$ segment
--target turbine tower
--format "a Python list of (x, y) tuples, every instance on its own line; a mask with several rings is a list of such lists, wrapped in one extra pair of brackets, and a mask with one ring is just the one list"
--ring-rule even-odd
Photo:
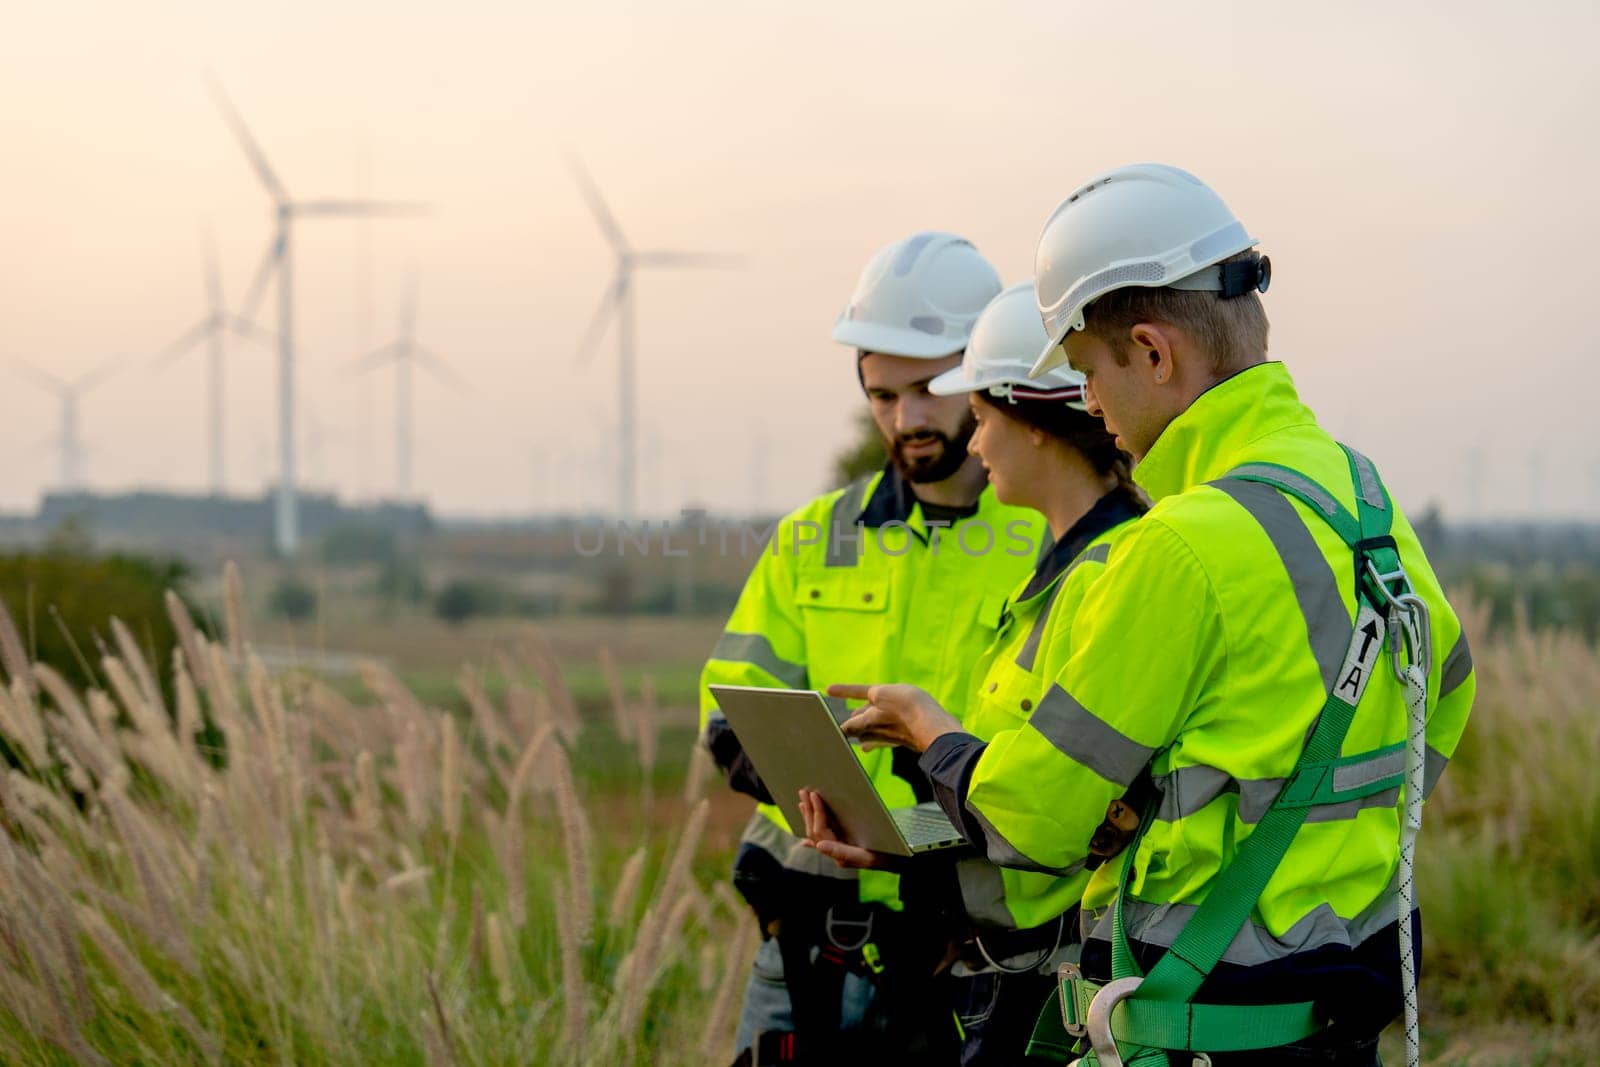
[(668, 250), (635, 250), (628, 242), (596, 186), (575, 156), (570, 162), (575, 177), (597, 223), (612, 248), (616, 262), (615, 273), (585, 331), (578, 350), (579, 363), (587, 359), (614, 317), (617, 323), (618, 349), (618, 405), (619, 442), (617, 503), (620, 519), (634, 518), (637, 484), (637, 384), (634, 343), (634, 271), (641, 269), (679, 269), (732, 267), (740, 263), (739, 257)]
[(295, 395), (295, 360), (293, 318), (292, 234), (294, 221), (308, 218), (397, 216), (420, 214), (422, 205), (364, 200), (292, 200), (240, 116), (216, 80), (208, 76), (208, 84), (220, 112), (274, 204), (276, 229), (244, 303), (244, 317), (250, 319), (269, 279), (276, 278), (278, 297), (278, 339), (279, 345), (278, 414), (279, 475), (277, 479), (274, 542), (279, 555), (291, 558), (297, 550), (299, 537), (296, 456)]
[(393, 364), (395, 369), (396, 481), (398, 500), (410, 500), (412, 489), (412, 462), (414, 451), (413, 364), (419, 364), (441, 382), (459, 390), (466, 384), (430, 349), (415, 340), (417, 280), (414, 271), (409, 278), (402, 302), (396, 339), (364, 357), (356, 367), (362, 372), (369, 372), (385, 364)]
[(245, 319), (228, 311), (225, 304), (213, 233), (208, 226), (203, 232), (203, 253), (205, 261), (205, 284), (208, 310), (206, 315), (158, 353), (151, 361), (152, 368), (161, 368), (187, 354), (202, 339), (207, 341), (209, 479), (212, 495), (221, 496), (225, 491), (224, 397), (225, 336), (230, 333), (264, 343), (271, 339), (271, 334)]
[(120, 357), (113, 357), (69, 383), (29, 363), (16, 361), (16, 371), (42, 388), (55, 394), (61, 402), (61, 422), (57, 446), (60, 453), (60, 489), (74, 493), (82, 488), (82, 461), (85, 450), (80, 437), (79, 402), (84, 395), (109, 377)]

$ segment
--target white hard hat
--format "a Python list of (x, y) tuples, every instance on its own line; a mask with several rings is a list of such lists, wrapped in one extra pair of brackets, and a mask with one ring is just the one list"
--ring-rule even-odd
[(833, 340), (865, 351), (919, 358), (940, 358), (965, 349), (976, 317), (1001, 289), (999, 274), (969, 241), (949, 233), (923, 232), (883, 248), (868, 262), (847, 305), (835, 323)]
[(1047, 339), (1037, 308), (1034, 285), (1030, 280), (1008, 287), (985, 308), (973, 328), (961, 365), (934, 378), (929, 384), (929, 392), (943, 396), (981, 390), (1014, 403), (1018, 400), (1059, 400), (1078, 410), (1085, 410), (1083, 397), (1084, 375), (1063, 364), (1030, 381), (1030, 371)]
[(1084, 309), (1111, 290), (1134, 286), (1223, 291), (1224, 295), (1238, 295), (1255, 287), (1264, 292), (1271, 269), (1266, 260), (1238, 265), (1239, 271), (1205, 270), (1257, 244), (1219, 196), (1193, 175), (1174, 167), (1158, 164), (1136, 164), (1108, 171), (1090, 180), (1061, 203), (1046, 222), (1037, 249), (1034, 278), (1038, 291), (1038, 307), (1048, 338), (1032, 369), (1038, 375), (1067, 361), (1061, 342), (1070, 331), (1084, 328)]

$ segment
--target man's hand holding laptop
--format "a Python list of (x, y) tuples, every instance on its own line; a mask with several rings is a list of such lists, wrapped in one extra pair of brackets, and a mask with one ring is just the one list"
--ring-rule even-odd
[[(916, 686), (903, 684), (863, 685), (838, 684), (828, 687), (828, 696), (850, 700), (863, 700), (867, 703), (839, 726), (844, 736), (860, 740), (865, 748), (896, 744), (922, 753), (939, 735), (961, 731), (960, 722), (940, 706), (928, 693)], [(841, 841), (824, 799), (816, 791), (801, 789), (798, 802), (805, 819), (805, 843), (846, 868), (878, 868), (891, 866), (897, 858)]]

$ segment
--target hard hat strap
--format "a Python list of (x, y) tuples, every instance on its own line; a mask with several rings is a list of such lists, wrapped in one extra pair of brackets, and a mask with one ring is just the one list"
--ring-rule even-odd
[(1254, 291), (1264, 293), (1268, 290), (1271, 279), (1271, 265), (1270, 258), (1251, 251), (1246, 257), (1211, 265), (1170, 284), (1168, 288), (1189, 291), (1217, 291), (1221, 299), (1232, 299)]
[(1083, 399), (1083, 390), (1081, 386), (1074, 385), (1055, 389), (1043, 389), (1011, 383), (1002, 383), (988, 387), (987, 392), (992, 396), (1005, 399), (1013, 405), (1023, 400), (1034, 401), (1063, 401), (1070, 405), (1080, 404)]

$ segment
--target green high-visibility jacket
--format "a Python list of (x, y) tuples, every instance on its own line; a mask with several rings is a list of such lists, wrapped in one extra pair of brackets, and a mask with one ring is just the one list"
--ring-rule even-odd
[[(1036, 511), (999, 504), (989, 486), (982, 491), (975, 514), (946, 526), (929, 524), (909, 485), (891, 467), (816, 499), (782, 518), (752, 572), (701, 677), (701, 728), (719, 713), (707, 687), (713, 684), (823, 689), (833, 683), (874, 683), (886, 678), (907, 678), (957, 707), (973, 690), (973, 666), (995, 633), (1008, 594), (1031, 570), (1046, 534)], [(831, 877), (854, 878), (825, 857), (798, 846), (778, 808), (763, 804), (745, 835), (789, 866)], [(884, 748), (857, 754), (890, 808), (918, 802), (911, 783), (893, 772), (894, 749)], [(898, 907), (898, 876), (886, 871), (866, 871), (860, 876), (859, 898)], [(913, 772), (916, 762), (901, 760)]]
[[(985, 741), (1025, 725), (1033, 709), (1043, 698), (1068, 656), (1073, 623), (1086, 592), (1101, 574), (1113, 544), (1130, 529), (1139, 509), (1124, 491), (1114, 490), (1066, 531), (1025, 582), (1011, 595), (997, 635), (973, 669), (981, 681), (962, 714), (964, 729)], [(1080, 901), (1090, 874), (1084, 870), (1067, 876), (1002, 867), (985, 858), (968, 858), (957, 866), (966, 914), (979, 926), (1028, 929), (1058, 918)]]
[[(1355, 511), (1349, 460), (1301, 402), (1283, 365), (1266, 362), (1215, 385), (1167, 427), (1134, 474), (1155, 504), (1114, 546), (1103, 573), (1083, 597), (1062, 669), (1024, 727), (999, 734), (976, 756), (964, 802), (985, 823), (990, 858), (1064, 876), (1083, 870), (1090, 838), (1107, 809), (1148, 763), (1162, 798), (1133, 862), (1124, 914), (1129, 937), (1157, 947), (1171, 943), (1290, 774), (1350, 648), (1355, 606), (1353, 556), (1331, 527), (1300, 502), (1263, 485), (1213, 481), (1248, 463), (1272, 463), (1298, 471)], [(1357, 945), (1395, 919), (1399, 829), (1398, 788), (1352, 802), (1313, 808), (1223, 961), (1249, 966), (1328, 945)], [(1433, 660), (1428, 669), (1427, 787), (1430, 791), (1459, 741), (1476, 687), (1467, 643), (1409, 522), (1396, 510), (1392, 533), (1411, 584), (1431, 609)], [(1345, 756), (1367, 753), (1405, 741), (1408, 713), (1385, 651), (1361, 699), (1342, 749)], [(1114, 862), (1096, 870), (1084, 896), (1085, 936), (1108, 940), (1118, 867)], [(963, 740), (955, 733), (936, 740), (922, 760), (940, 790)], [(1351, 779), (1395, 773), (1392, 755), (1340, 770)]]

